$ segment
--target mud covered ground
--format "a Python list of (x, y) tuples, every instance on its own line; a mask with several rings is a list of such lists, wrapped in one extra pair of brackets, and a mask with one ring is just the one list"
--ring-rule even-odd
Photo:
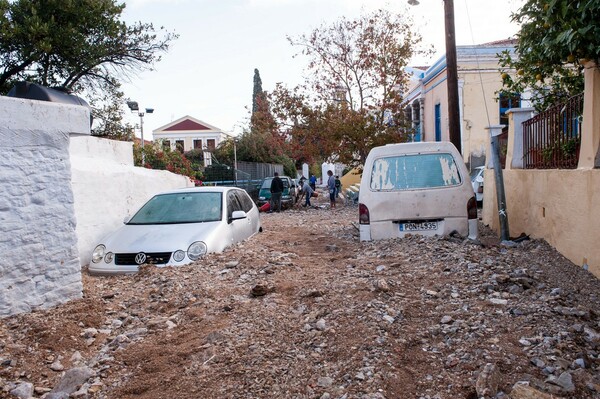
[(220, 254), (211, 255), (193, 265), (179, 268), (144, 267), (137, 276), (97, 277), (84, 273), (84, 298), (50, 309), (11, 317), (0, 321), (0, 397), (91, 398), (334, 398), (600, 398), (600, 281), (569, 262), (543, 241), (527, 240), (513, 247), (501, 246), (495, 236), (482, 225), (480, 246), (457, 237), (435, 238), (412, 237), (368, 243), (358, 242), (357, 207), (340, 205), (335, 211), (320, 203), (316, 209), (297, 208), (280, 213), (261, 214), (264, 232)]

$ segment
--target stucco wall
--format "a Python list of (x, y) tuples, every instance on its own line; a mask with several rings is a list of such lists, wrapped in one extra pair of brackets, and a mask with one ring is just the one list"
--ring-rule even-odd
[(160, 170), (153, 170), (133, 166), (132, 143), (111, 140), (94, 137), (76, 137), (71, 139), (70, 151), (72, 186), (74, 194), (79, 256), (82, 265), (89, 264), (93, 249), (104, 236), (122, 224), (124, 218), (134, 213), (141, 205), (158, 192), (179, 188), (190, 187), (194, 185), (187, 177)]
[(0, 317), (56, 305), (82, 295), (82, 286), (75, 228), (76, 219), (74, 210), (69, 159), (69, 136), (73, 134), (89, 134), (89, 111), (84, 107), (4, 97), (0, 98)]
[[(507, 170), (503, 171), (510, 235), (514, 237), (523, 232), (534, 238), (543, 238), (574, 263), (581, 266), (587, 263), (590, 271), (600, 279), (600, 228), (598, 224), (600, 217), (600, 170)], [(498, 231), (497, 205), (493, 170), (486, 170), (484, 199), (483, 222)]]

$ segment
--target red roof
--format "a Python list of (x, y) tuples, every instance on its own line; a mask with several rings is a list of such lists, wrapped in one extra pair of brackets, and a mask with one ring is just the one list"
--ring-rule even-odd
[(189, 119), (185, 120), (180, 122), (174, 125), (163, 130), (164, 131), (185, 131), (185, 130), (189, 131), (208, 130), (213, 130), (201, 124), (196, 122)]

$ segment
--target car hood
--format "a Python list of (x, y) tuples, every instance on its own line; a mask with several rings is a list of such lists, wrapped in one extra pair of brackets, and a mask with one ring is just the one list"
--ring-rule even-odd
[(220, 222), (216, 222), (173, 224), (149, 225), (124, 225), (114, 232), (105, 237), (101, 243), (106, 246), (107, 251), (118, 253), (151, 252), (165, 252), (169, 251), (182, 250), (186, 251), (190, 244), (196, 241), (203, 241), (208, 245), (208, 237), (216, 232), (217, 226)]

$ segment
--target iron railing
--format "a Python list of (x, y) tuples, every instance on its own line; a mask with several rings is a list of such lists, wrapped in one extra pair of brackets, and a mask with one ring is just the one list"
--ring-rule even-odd
[(523, 123), (524, 157), (524, 167), (528, 169), (551, 169), (555, 168), (570, 169), (577, 168), (581, 138), (581, 131), (583, 108), (583, 93), (572, 97), (564, 103), (553, 107), (539, 114)]

